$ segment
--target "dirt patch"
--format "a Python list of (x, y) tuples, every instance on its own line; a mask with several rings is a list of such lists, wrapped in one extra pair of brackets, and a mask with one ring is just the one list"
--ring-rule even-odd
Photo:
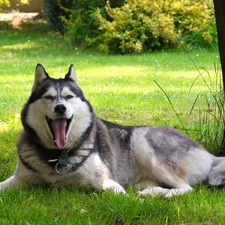
[(9, 13), (0, 13), (0, 21), (11, 22), (13, 28), (19, 28), (20, 25), (25, 22), (29, 21), (33, 21), (42, 18), (40, 17), (44, 16), (37, 12), (31, 13), (24, 13), (16, 12), (13, 12)]

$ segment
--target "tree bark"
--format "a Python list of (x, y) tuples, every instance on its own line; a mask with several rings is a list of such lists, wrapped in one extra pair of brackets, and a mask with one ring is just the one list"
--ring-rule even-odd
[(215, 14), (217, 31), (218, 37), (218, 44), (220, 57), (222, 73), (222, 77), (224, 92), (225, 90), (225, 0), (213, 0), (214, 2), (214, 10)]
[[(214, 8), (216, 23), (218, 39), (218, 43), (220, 58), (222, 74), (223, 90), (223, 94), (224, 94), (223, 98), (225, 98), (225, 0), (213, 0), (214, 4)], [(223, 153), (225, 150), (225, 130), (224, 128), (223, 135), (223, 139), (221, 145), (221, 149)]]

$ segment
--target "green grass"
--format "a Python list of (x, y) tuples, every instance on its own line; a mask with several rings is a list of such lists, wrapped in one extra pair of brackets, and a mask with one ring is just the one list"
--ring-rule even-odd
[[(22, 30), (13, 30), (7, 25), (0, 22), (0, 152), (0, 181), (9, 177), (15, 169), (17, 157), (16, 152), (16, 143), (19, 132), (22, 128), (20, 122), (20, 111), (28, 96), (32, 85), (34, 72), (37, 63), (42, 63), (50, 75), (57, 77), (64, 76), (70, 64), (74, 64), (77, 72), (78, 80), (86, 95), (94, 107), (96, 115), (102, 118), (127, 125), (168, 125), (183, 130), (181, 125), (165, 95), (155, 83), (154, 79), (160, 85), (168, 96), (176, 111), (192, 138), (199, 140), (211, 151), (215, 151), (214, 146), (219, 144), (221, 136), (213, 143), (208, 143), (203, 134), (211, 128), (215, 128), (214, 121), (211, 117), (207, 120), (203, 118), (209, 110), (211, 115), (215, 115), (215, 101), (206, 84), (213, 90), (218, 83), (214, 67), (219, 62), (218, 51), (194, 50), (189, 53), (192, 59), (200, 69), (202, 76), (195, 80), (199, 73), (184, 50), (177, 50), (137, 55), (106, 55), (90, 50), (83, 52), (78, 49), (68, 48), (60, 37), (51, 32), (41, 24), (26, 24)], [(129, 196), (116, 195), (112, 193), (96, 192), (86, 190), (75, 187), (70, 189), (36, 188), (29, 190), (6, 190), (0, 193), (0, 224), (123, 224), (223, 224), (225, 220), (225, 213), (224, 209), (225, 191), (204, 185), (198, 185), (192, 193), (166, 199), (159, 197), (154, 198), (148, 197), (141, 200), (137, 197), (132, 188), (128, 187)], [(199, 101), (191, 109), (198, 95)], [(216, 125), (216, 129), (221, 133), (220, 127)], [(210, 135), (215, 134), (212, 129)]]

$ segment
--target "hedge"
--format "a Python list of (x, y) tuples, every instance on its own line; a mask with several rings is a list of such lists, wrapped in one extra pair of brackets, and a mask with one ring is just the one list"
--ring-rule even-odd
[(165, 48), (178, 48), (185, 43), (185, 47), (209, 46), (217, 42), (213, 4), (212, 0), (185, 0), (181, 1), (171, 0), (159, 0), (155, 1), (143, 0), (113, 0), (109, 1), (101, 0), (45, 0), (45, 12), (49, 23), (63, 34), (66, 40), (70, 45), (84, 48), (92, 46), (96, 46), (102, 51), (109, 53), (118, 53), (122, 54), (131, 53), (138, 53), (144, 51), (152, 51)]

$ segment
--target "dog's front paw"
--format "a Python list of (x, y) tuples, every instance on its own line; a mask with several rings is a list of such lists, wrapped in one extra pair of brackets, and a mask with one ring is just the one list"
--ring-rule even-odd
[(26, 185), (21, 181), (23, 180), (19, 179), (16, 175), (14, 175), (12, 176), (6, 180), (2, 182), (0, 182), (0, 190), (3, 190), (7, 188), (18, 188), (23, 185)]
[(102, 186), (103, 190), (111, 190), (115, 192), (116, 193), (121, 193), (126, 194), (126, 192), (122, 186), (113, 180), (109, 179), (104, 181), (103, 180), (103, 184)]

